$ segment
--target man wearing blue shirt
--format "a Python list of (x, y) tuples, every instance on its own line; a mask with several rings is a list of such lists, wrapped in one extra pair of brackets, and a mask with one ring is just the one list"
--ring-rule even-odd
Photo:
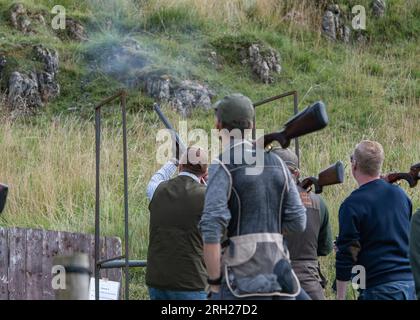
[(391, 184), (380, 178), (381, 169), (384, 158), (384, 152), (382, 146), (377, 142), (365, 140), (357, 145), (351, 157), (352, 173), (359, 186), (342, 204), (339, 211), (339, 236), (337, 240), (336, 270), (337, 286), (337, 299), (345, 299), (346, 294), (347, 282), (352, 279), (352, 274), (357, 273), (359, 282), (359, 300), (411, 300), (415, 299), (414, 283), (408, 255), (409, 249), (409, 233), (412, 210), (411, 202), (405, 193), (400, 187)]

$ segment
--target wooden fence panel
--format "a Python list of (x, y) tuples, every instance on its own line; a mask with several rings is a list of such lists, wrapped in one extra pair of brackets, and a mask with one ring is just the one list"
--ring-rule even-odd
[(9, 300), (24, 300), (26, 297), (26, 273), (25, 275), (26, 267), (26, 233), (26, 229), (15, 228), (11, 228), (8, 233), (9, 251), (9, 259), (8, 280)]
[(0, 227), (0, 300), (6, 300), (9, 298), (8, 287), (8, 275), (9, 257), (8, 234), (8, 230)]
[(43, 253), (43, 230), (37, 230), (29, 229), (28, 228), (26, 238), (26, 299), (31, 300), (41, 300), (43, 297), (43, 289), (42, 291), (43, 283), (42, 255)]
[[(12, 299), (51, 300), (55, 298), (55, 293), (52, 287), (52, 270), (54, 257), (82, 253), (89, 254), (90, 268), (93, 276), (94, 268), (94, 236), (89, 234), (62, 232), (32, 229), (14, 228), (0, 228), (0, 300)], [(100, 259), (108, 259), (121, 255), (121, 239), (114, 237), (102, 237), (100, 243)], [(101, 270), (101, 277), (120, 282), (122, 273), (120, 269)]]
[(42, 283), (43, 300), (55, 300), (55, 295), (54, 291), (52, 287), (52, 276), (53, 258), (60, 253), (59, 247), (60, 239), (60, 232), (54, 231), (48, 231), (44, 230), (42, 248), (43, 248), (42, 263), (43, 285)]

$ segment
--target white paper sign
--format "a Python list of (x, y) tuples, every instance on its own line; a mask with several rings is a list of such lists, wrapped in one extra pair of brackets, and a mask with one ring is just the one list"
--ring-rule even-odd
[[(100, 279), (99, 282), (99, 299), (102, 300), (118, 300), (119, 296), (120, 288), (120, 283), (115, 281), (111, 281), (104, 279)], [(95, 300), (95, 278), (91, 278), (90, 280), (89, 295), (89, 300)]]

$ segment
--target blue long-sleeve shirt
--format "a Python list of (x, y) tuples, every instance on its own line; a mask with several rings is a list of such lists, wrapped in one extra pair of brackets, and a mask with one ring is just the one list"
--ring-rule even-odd
[(372, 287), (384, 283), (393, 281), (412, 280), (413, 278), (411, 273), (408, 255), (409, 249), (409, 231), (412, 212), (412, 205), (410, 200), (402, 189), (381, 179), (377, 179), (361, 186), (353, 192), (342, 204), (339, 211), (339, 236), (337, 240), (338, 251), (336, 257), (336, 276), (338, 280), (345, 281), (350, 280), (353, 266), (360, 265), (364, 267), (366, 272), (366, 288)]

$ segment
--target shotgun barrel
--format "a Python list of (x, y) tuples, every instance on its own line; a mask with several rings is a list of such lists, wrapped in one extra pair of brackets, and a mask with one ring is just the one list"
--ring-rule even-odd
[(154, 105), (154, 111), (156, 112), (160, 119), (168, 130), (170, 130), (172, 136), (175, 141), (178, 150), (177, 159), (179, 160), (180, 155), (182, 155), (186, 150), (186, 146), (173, 127), (160, 108), (160, 107), (156, 102)]

